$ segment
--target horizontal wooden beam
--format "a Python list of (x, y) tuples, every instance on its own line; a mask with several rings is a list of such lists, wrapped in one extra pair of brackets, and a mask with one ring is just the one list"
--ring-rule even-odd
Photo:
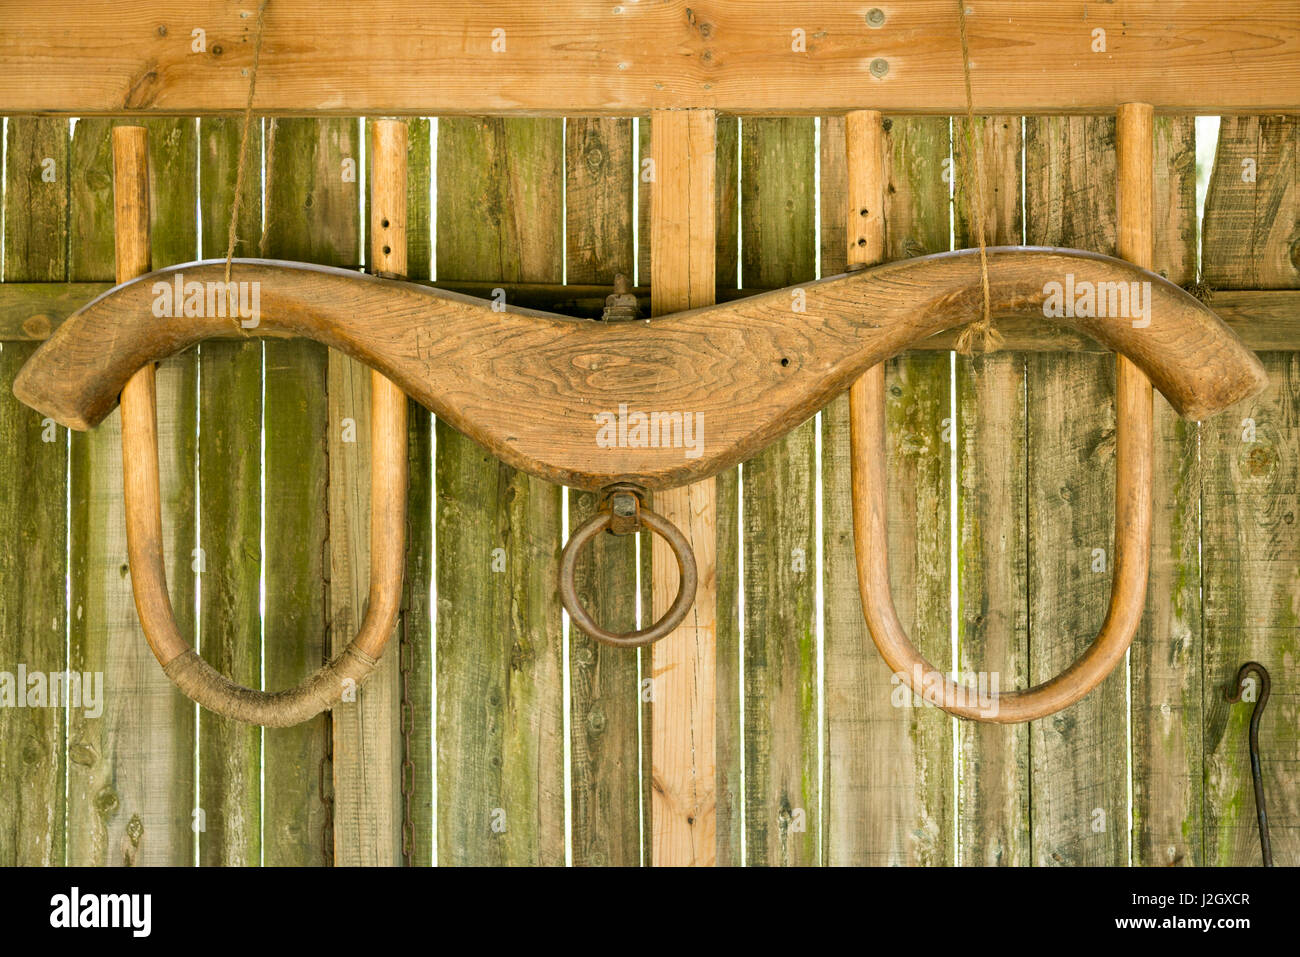
[[(957, 9), (952, 0), (880, 1), (879, 5), (802, 0), (559, 0), (528, 4), (498, 0), (377, 0), (365, 3), (274, 0), (267, 7), (255, 106), (261, 112), (283, 114), (635, 114), (663, 108), (700, 108), (743, 113), (836, 112), (864, 108), (900, 113), (960, 113), (965, 108)], [(1292, 0), (1219, 0), (1080, 2), (1076, 0), (969, 0), (967, 17), (975, 108), (984, 113), (1111, 112), (1121, 102), (1144, 101), (1163, 111), (1243, 113), (1300, 111), (1300, 6)], [(0, 113), (135, 114), (232, 114), (244, 109), (256, 35), (258, 0), (162, 0), (147, 4), (78, 0), (9, 0), (0, 30)]]
[[(74, 311), (111, 287), (110, 283), (74, 282), (70, 283), (0, 283), (0, 341), (43, 341)], [(1209, 306), (1255, 351), (1300, 351), (1300, 290), (1242, 290), (1215, 292)], [(611, 286), (450, 281), (421, 284), (489, 299), (496, 288), (504, 289), (507, 302), (514, 306), (588, 318), (599, 317), (606, 296), (614, 292)], [(1097, 341), (1044, 320), (1002, 319), (996, 325), (1005, 337), (1005, 351), (1047, 352), (1052, 351), (1107, 352)], [(918, 348), (927, 351), (951, 351), (958, 332), (947, 331), (929, 338)], [(717, 302), (729, 302), (765, 291), (755, 288), (739, 289), (718, 289)], [(638, 287), (632, 291), (637, 295), (643, 316), (650, 316), (650, 287)]]

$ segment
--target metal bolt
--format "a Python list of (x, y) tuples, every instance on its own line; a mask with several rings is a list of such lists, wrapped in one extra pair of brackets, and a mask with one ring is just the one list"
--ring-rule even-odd
[(612, 496), (612, 510), (615, 515), (621, 517), (626, 518), (634, 516), (637, 510), (637, 505), (635, 497), (628, 493), (620, 493)]
[(889, 64), (884, 58), (874, 58), (870, 65), (870, 71), (872, 75), (878, 78), (883, 78), (889, 71)]
[(866, 22), (869, 27), (878, 29), (883, 26), (886, 18), (884, 12), (879, 8), (872, 8), (866, 15)]

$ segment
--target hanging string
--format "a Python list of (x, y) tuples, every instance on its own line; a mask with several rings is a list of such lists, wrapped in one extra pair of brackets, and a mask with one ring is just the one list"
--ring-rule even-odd
[(965, 4), (966, 0), (957, 0), (965, 91), (966, 112), (964, 126), (968, 157), (973, 157), (975, 189), (970, 188), (971, 173), (970, 164), (965, 164), (966, 192), (973, 208), (979, 249), (983, 300), (983, 311), (980, 319), (967, 325), (957, 337), (955, 350), (964, 355), (971, 355), (976, 339), (980, 341), (982, 352), (993, 352), (1003, 344), (1003, 336), (992, 325), (990, 289), (985, 238), (982, 145), (977, 148), (974, 139), (974, 116)]
[(255, 43), (239, 149), (239, 156), (236, 174), (235, 190), (228, 230), (228, 245), (226, 257), (224, 279), (229, 285), (233, 255), (237, 239), (237, 228), (246, 175), (249, 136), (252, 124), (254, 95), (264, 33), (265, 13), (269, 0), (262, 0), (258, 8)]

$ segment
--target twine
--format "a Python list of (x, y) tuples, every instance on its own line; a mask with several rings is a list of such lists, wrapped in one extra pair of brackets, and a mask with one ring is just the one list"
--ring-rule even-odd
[[(264, 33), (265, 13), (269, 0), (262, 0), (258, 9), (256, 28), (256, 37), (241, 135), (234, 196), (228, 228), (228, 246), (226, 255), (224, 279), (229, 288), (233, 255), (237, 240), (237, 229), (247, 165), (248, 143), (252, 122), (255, 89)], [(264, 246), (264, 234), (259, 244)]]
[[(967, 325), (958, 336), (955, 345), (956, 352), (969, 356), (973, 353), (976, 340), (980, 341), (981, 351), (985, 353), (996, 351), (1003, 343), (1003, 335), (992, 326), (990, 289), (985, 238), (982, 145), (977, 149), (973, 137), (974, 117), (965, 5), (965, 0), (957, 0), (965, 91), (966, 115), (964, 124), (968, 155), (973, 156), (975, 169), (974, 212), (979, 251), (983, 302), (983, 311), (980, 319)], [(966, 170), (967, 194), (971, 195), (969, 165)]]

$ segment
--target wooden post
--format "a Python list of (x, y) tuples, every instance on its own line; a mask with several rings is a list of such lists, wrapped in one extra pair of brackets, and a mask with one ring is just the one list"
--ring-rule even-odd
[[(716, 862), (715, 753), (716, 589), (716, 482), (712, 478), (655, 495), (654, 508), (684, 531), (695, 553), (700, 578), (695, 603), (686, 624), (650, 648), (653, 689), (651, 746), (652, 798), (652, 864), (710, 866)], [(651, 212), (651, 259), (652, 311), (656, 315), (713, 304), (715, 293), (715, 114), (709, 110), (655, 111), (652, 120), (652, 153), (655, 175)], [(676, 564), (666, 544), (656, 535), (652, 548), (653, 616), (662, 616), (674, 598), (677, 586)]]

